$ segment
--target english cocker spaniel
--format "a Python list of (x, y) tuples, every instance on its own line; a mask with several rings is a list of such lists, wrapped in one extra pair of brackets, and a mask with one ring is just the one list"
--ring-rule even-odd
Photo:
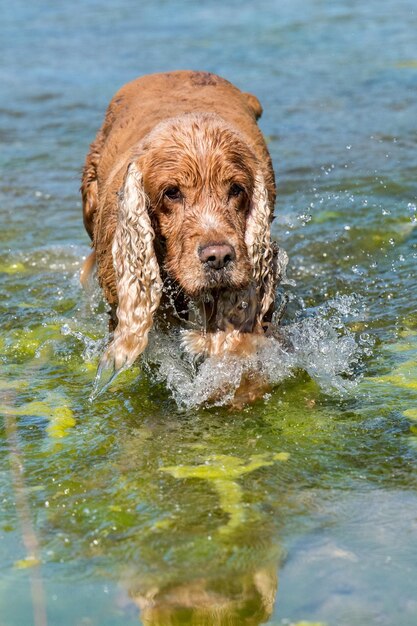
[(223, 78), (206, 72), (178, 71), (141, 77), (123, 86), (110, 103), (103, 124), (86, 157), (81, 186), (85, 227), (92, 240), (93, 253), (85, 266), (84, 275), (95, 262), (99, 281), (110, 307), (112, 339), (102, 358), (101, 366), (115, 373), (131, 365), (147, 346), (149, 330), (155, 322), (168, 328), (171, 324), (193, 329), (183, 333), (183, 344), (189, 352), (206, 355), (251, 353), (261, 341), (273, 313), (275, 288), (279, 275), (276, 246), (271, 242), (270, 229), (275, 198), (275, 184), (270, 155), (256, 122), (263, 110), (256, 96), (241, 91)]

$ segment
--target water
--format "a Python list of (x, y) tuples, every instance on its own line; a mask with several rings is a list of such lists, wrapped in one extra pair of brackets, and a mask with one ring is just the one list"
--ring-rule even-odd
[(343, 321), (349, 317), (359, 317), (354, 296), (339, 296), (312, 310), (302, 309), (293, 321), (281, 326), (274, 324), (276, 336), (267, 337), (252, 356), (244, 357), (233, 355), (213, 356), (201, 362), (184, 352), (181, 334), (177, 337), (163, 335), (159, 332), (152, 333), (149, 346), (143, 357), (144, 365), (153, 380), (163, 381), (170, 390), (179, 408), (189, 409), (204, 406), (240, 405), (239, 386), (245, 378), (250, 377), (253, 386), (265, 384), (265, 392), (302, 371), (307, 372), (324, 392), (343, 394), (357, 385), (361, 366), (365, 357), (370, 354), (373, 340), (366, 332), (356, 338)]
[[(314, 0), (200, 3), (188, 1), (54, 3), (43, 0), (30, 5), (19, 0), (2, 7), (0, 131), (2, 245), (0, 249), (2, 333), (0, 339), (2, 429), (0, 439), (0, 625), (57, 624), (115, 626), (121, 624), (295, 624), (302, 621), (342, 626), (414, 626), (417, 616), (416, 586), (417, 322), (414, 302), (417, 247), (416, 12), (413, 0), (330, 3)], [(136, 367), (120, 376), (108, 392), (89, 402), (98, 359), (106, 333), (106, 307), (94, 293), (91, 299), (79, 289), (78, 271), (90, 248), (82, 226), (78, 188), (83, 159), (111, 96), (121, 84), (142, 73), (190, 67), (212, 71), (257, 94), (265, 108), (261, 124), (273, 158), (279, 193), (273, 233), (289, 255), (289, 303), (280, 342), (272, 343), (256, 363), (273, 385), (263, 400), (236, 410), (223, 404), (227, 391), (207, 408), (201, 407), (232, 372), (237, 382), (248, 365), (237, 362), (199, 369), (181, 355), (178, 341), (154, 335), (144, 371)]]

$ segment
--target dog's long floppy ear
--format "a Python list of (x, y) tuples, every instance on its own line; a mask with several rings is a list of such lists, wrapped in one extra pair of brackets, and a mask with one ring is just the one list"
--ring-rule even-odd
[(274, 249), (271, 241), (270, 232), (272, 213), (267, 190), (262, 173), (258, 172), (255, 178), (255, 183), (250, 210), (247, 221), (245, 239), (252, 265), (253, 279), (258, 293), (259, 303), (257, 321), (261, 324), (264, 316), (274, 301), (275, 297), (276, 270), (274, 260)]
[[(162, 283), (153, 244), (154, 234), (148, 212), (148, 200), (143, 187), (143, 178), (135, 163), (131, 163), (127, 171), (122, 191), (120, 195), (118, 219), (112, 249), (118, 299), (117, 317), (118, 321), (113, 340), (102, 357), (98, 377), (103, 379), (102, 372), (106, 370), (106, 378), (110, 377), (105, 386), (123, 369), (128, 368), (145, 349), (148, 342), (148, 334), (153, 322), (153, 315), (159, 304), (162, 290)], [(100, 380), (101, 388), (104, 381)]]

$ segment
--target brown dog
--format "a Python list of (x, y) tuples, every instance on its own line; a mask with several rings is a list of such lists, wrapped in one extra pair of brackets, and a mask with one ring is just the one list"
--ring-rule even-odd
[(109, 105), (104, 122), (86, 158), (82, 181), (84, 224), (91, 238), (100, 284), (111, 307), (113, 338), (102, 359), (102, 365), (115, 373), (131, 364), (145, 349), (156, 312), (160, 321), (173, 321), (185, 327), (193, 321), (200, 329), (187, 335), (184, 342), (190, 351), (206, 354), (224, 352), (231, 346), (233, 353), (255, 349), (254, 334), (261, 340), (273, 310), (277, 275), (276, 250), (270, 239), (270, 226), (275, 198), (275, 182), (270, 156), (256, 121), (263, 111), (256, 96), (242, 92), (227, 81), (213, 74), (188, 70), (140, 77), (121, 88)]

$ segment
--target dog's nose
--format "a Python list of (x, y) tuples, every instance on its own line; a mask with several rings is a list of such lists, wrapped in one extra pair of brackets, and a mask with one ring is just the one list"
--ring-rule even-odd
[(236, 259), (236, 255), (233, 246), (225, 243), (219, 244), (208, 245), (199, 249), (199, 257), (201, 262), (211, 268), (218, 270), (223, 268)]

